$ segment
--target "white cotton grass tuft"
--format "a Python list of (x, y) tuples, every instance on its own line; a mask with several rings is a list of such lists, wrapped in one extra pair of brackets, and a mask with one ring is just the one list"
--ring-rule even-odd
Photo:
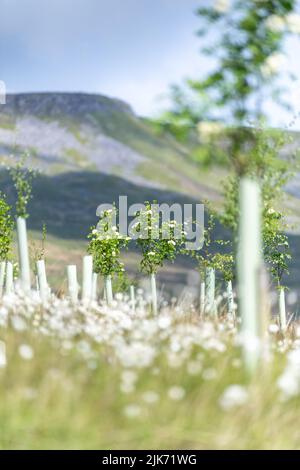
[(279, 326), (276, 324), (270, 324), (269, 327), (269, 331), (271, 334), (275, 334), (279, 332), (280, 330)]
[(172, 386), (168, 391), (168, 396), (171, 400), (178, 401), (182, 400), (185, 396), (185, 392), (186, 393), (184, 388), (180, 386)]
[(29, 360), (33, 359), (34, 355), (34, 353), (33, 349), (30, 345), (26, 344), (21, 344), (18, 349), (19, 354), (22, 359), (26, 360), (30, 361)]
[(120, 390), (122, 393), (129, 394), (134, 392), (136, 388), (136, 382), (138, 377), (135, 371), (130, 370), (126, 370), (122, 372), (121, 377)]
[(151, 390), (143, 393), (142, 398), (145, 403), (150, 404), (154, 404), (158, 402), (159, 400), (159, 394), (156, 392)]
[(165, 315), (158, 317), (158, 324), (159, 328), (164, 329), (166, 329), (170, 327), (171, 325), (171, 318), (169, 316)]
[(189, 361), (187, 364), (187, 371), (189, 375), (196, 375), (200, 374), (200, 373), (202, 369), (202, 364), (198, 361)]
[(219, 399), (219, 404), (221, 408), (225, 411), (229, 411), (235, 407), (239, 407), (243, 405), (248, 401), (249, 395), (247, 390), (243, 385), (234, 384), (227, 387)]
[(136, 418), (140, 416), (142, 412), (142, 408), (138, 405), (136, 404), (130, 404), (126, 406), (125, 406), (123, 410), (124, 415), (128, 418)]
[(121, 379), (123, 383), (131, 384), (136, 382), (138, 377), (137, 373), (135, 371), (131, 370), (124, 370), (121, 375)]
[(134, 392), (135, 390), (135, 385), (136, 384), (132, 383), (121, 382), (120, 387), (120, 391), (125, 394), (129, 394)]
[(12, 327), (17, 331), (25, 331), (27, 327), (25, 320), (21, 317), (19, 316), (15, 316), (11, 319), (12, 325)]
[(281, 393), (281, 397), (283, 400), (287, 400), (298, 395), (300, 391), (300, 386), (299, 377), (293, 374), (288, 370), (287, 371), (280, 375), (280, 376), (277, 381), (277, 386)]
[(202, 374), (202, 378), (207, 381), (213, 380), (216, 379), (217, 375), (217, 373), (216, 369), (212, 368), (208, 368), (204, 370)]
[(142, 343), (138, 341), (130, 345), (128, 344), (120, 344), (119, 348), (116, 351), (117, 356), (120, 361), (124, 367), (128, 367), (129, 368), (134, 367), (141, 368), (146, 367), (150, 365), (154, 359), (155, 355), (155, 350), (153, 346)]
[(281, 394), (281, 400), (288, 400), (300, 394), (300, 349), (296, 349), (290, 351), (287, 355), (287, 364), (285, 369), (279, 377), (277, 381), (277, 386)]
[(121, 301), (123, 300), (123, 294), (121, 293), (116, 293), (115, 295), (115, 299), (120, 302)]
[(6, 345), (4, 341), (0, 341), (0, 368), (2, 368), (6, 367), (7, 363), (6, 350)]

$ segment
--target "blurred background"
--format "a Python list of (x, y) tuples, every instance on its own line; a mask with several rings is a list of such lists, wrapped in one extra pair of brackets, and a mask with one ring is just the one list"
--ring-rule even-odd
[[(281, 129), (293, 138), (281, 150), (282, 159), (291, 156), (299, 147), (300, 74), (299, 45), (300, 22), (298, 1), (273, 1), (127, 0), (54, 0), (42, 3), (37, 0), (0, 0), (0, 79), (6, 83), (6, 105), (0, 105), (0, 158), (4, 168), (1, 174), (1, 187), (13, 202), (14, 194), (6, 168), (24, 152), (29, 155), (27, 164), (41, 170), (34, 183), (28, 223), (33, 240), (40, 239), (43, 221), (47, 224), (47, 240), (46, 257), (50, 281), (57, 289), (64, 289), (65, 267), (71, 261), (80, 264), (90, 226), (96, 222), (96, 208), (100, 203), (117, 201), (119, 195), (128, 195), (130, 203), (156, 199), (161, 202), (199, 202), (207, 199), (219, 208), (222, 203), (222, 180), (232, 172), (220, 126), (240, 126), (264, 119), (265, 125)], [(288, 230), (293, 258), (287, 284), (295, 289), (300, 283), (299, 199), (300, 195), (300, 182), (296, 172), (285, 186), (286, 198), (281, 202), (291, 225)], [(184, 285), (198, 286), (198, 276), (193, 261), (180, 258), (174, 265), (166, 265), (159, 275), (161, 284), (174, 293)], [(139, 258), (133, 250), (126, 255), (126, 264), (132, 277), (136, 276)], [(239, 21), (243, 14), (248, 22)]]

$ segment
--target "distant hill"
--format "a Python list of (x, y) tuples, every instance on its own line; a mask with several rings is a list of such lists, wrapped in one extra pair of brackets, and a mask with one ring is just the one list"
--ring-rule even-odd
[(212, 196), (210, 184), (203, 183), (203, 187), (199, 186), (200, 170), (188, 157), (189, 150), (170, 137), (159, 137), (148, 123), (134, 114), (130, 106), (122, 101), (104, 96), (79, 93), (28, 93), (7, 96), (7, 104), (0, 107), (0, 157), (26, 150), (31, 154), (34, 164), (48, 174), (55, 174), (67, 171), (99, 171), (106, 174), (118, 176), (137, 184), (170, 189), (200, 197)]

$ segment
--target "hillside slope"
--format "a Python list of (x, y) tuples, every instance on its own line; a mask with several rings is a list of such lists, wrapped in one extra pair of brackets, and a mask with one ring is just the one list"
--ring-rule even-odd
[(77, 93), (34, 93), (30, 94), (7, 95), (7, 104), (0, 108), (0, 156), (4, 157), (25, 150), (29, 152), (35, 164), (48, 174), (85, 170), (94, 171), (121, 177), (136, 184), (171, 189), (199, 197), (215, 197), (211, 192), (211, 185), (203, 183), (203, 187), (199, 187), (199, 168), (188, 159), (188, 150), (171, 138), (159, 137), (145, 121), (136, 116), (128, 105), (121, 101), (103, 96)]
[[(69, 262), (80, 262), (80, 258), (85, 250), (86, 236), (90, 226), (96, 222), (96, 209), (99, 204), (117, 202), (119, 195), (127, 195), (130, 203), (156, 199), (162, 202), (198, 202), (203, 198), (218, 199), (218, 174), (205, 182), (205, 177), (189, 159), (187, 149), (170, 138), (163, 138), (156, 135), (150, 125), (134, 114), (130, 107), (122, 101), (102, 96), (77, 93), (31, 93), (27, 94), (8, 95), (6, 105), (0, 107), (0, 163), (10, 165), (15, 157), (25, 152), (29, 152), (28, 164), (42, 170), (34, 182), (33, 192), (34, 197), (30, 204), (30, 216), (28, 224), (34, 238), (38, 238), (43, 221), (47, 222), (48, 240), (48, 254), (47, 263), (51, 271), (51, 277), (57, 286), (64, 280), (64, 266)], [(173, 268), (169, 266), (162, 276), (162, 281), (185, 283), (187, 274), (186, 261), (181, 261)], [(0, 171), (0, 187), (9, 195), (9, 200), (13, 202), (14, 193), (7, 170)], [(136, 254), (130, 253), (127, 257), (133, 272), (137, 270)], [(71, 243), (72, 249), (66, 250), (66, 240)]]

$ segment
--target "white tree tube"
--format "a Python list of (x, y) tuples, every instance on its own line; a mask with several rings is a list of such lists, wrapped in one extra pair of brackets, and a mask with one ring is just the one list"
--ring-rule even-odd
[(82, 300), (85, 301), (89, 301), (91, 300), (92, 292), (92, 287), (93, 265), (93, 260), (91, 255), (87, 255), (83, 257), (83, 271), (82, 292)]
[(13, 274), (13, 265), (12, 263), (8, 261), (6, 264), (6, 268), (5, 285), (5, 294), (9, 294), (13, 292), (14, 291)]
[(78, 300), (78, 293), (79, 287), (78, 289), (77, 273), (77, 269), (76, 265), (68, 265), (67, 267), (68, 287), (68, 293), (70, 298), (73, 303), (76, 303)]
[(112, 281), (112, 279), (111, 275), (107, 275), (104, 277), (105, 287), (105, 295), (106, 301), (108, 306), (111, 306), (113, 301)]
[(280, 326), (282, 331), (285, 332), (287, 328), (286, 308), (285, 301), (285, 292), (284, 288), (281, 287), (279, 291), (279, 308)]
[(212, 315), (216, 315), (215, 293), (215, 272), (214, 268), (210, 267), (209, 266), (206, 270), (206, 313), (207, 313), (212, 316)]
[(31, 286), (30, 271), (30, 267), (28, 247), (27, 234), (26, 223), (26, 219), (18, 216), (17, 221), (17, 229), (18, 247), (20, 270), (20, 276), (21, 286), (24, 291), (29, 291)]
[(230, 279), (227, 283), (227, 310), (228, 316), (230, 319), (234, 319), (234, 302), (233, 295), (232, 282)]
[(203, 281), (201, 281), (200, 286), (200, 314), (202, 317), (205, 313), (205, 282)]
[(155, 315), (157, 315), (158, 311), (157, 294), (156, 282), (156, 278), (155, 273), (151, 273), (150, 277), (151, 289), (151, 297), (152, 309), (152, 313)]
[(93, 271), (92, 280), (92, 300), (96, 301), (97, 300), (98, 292), (98, 274), (94, 272)]
[(45, 263), (43, 259), (39, 260), (38, 260), (36, 264), (39, 288), (39, 292), (41, 300), (44, 302), (46, 301), (49, 295), (49, 289), (47, 281)]
[(0, 297), (2, 296), (4, 287), (5, 276), (6, 262), (4, 261), (3, 260), (0, 264)]
[(241, 180), (240, 187), (239, 243), (237, 260), (238, 268), (238, 280), (239, 312), (242, 320), (241, 327), (245, 360), (246, 366), (251, 372), (256, 368), (260, 353), (260, 343), (259, 339), (261, 333), (260, 322), (261, 308), (260, 303), (259, 280), (259, 276), (262, 266), (261, 217), (261, 211), (260, 190), (258, 184), (252, 180), (245, 178)]
[(36, 288), (37, 292), (39, 292), (39, 288), (40, 290), (39, 285), (38, 275), (36, 275), (35, 278), (36, 284)]
[(130, 288), (130, 299), (132, 312), (135, 313), (136, 302), (135, 297), (135, 289), (133, 285), (131, 285)]

